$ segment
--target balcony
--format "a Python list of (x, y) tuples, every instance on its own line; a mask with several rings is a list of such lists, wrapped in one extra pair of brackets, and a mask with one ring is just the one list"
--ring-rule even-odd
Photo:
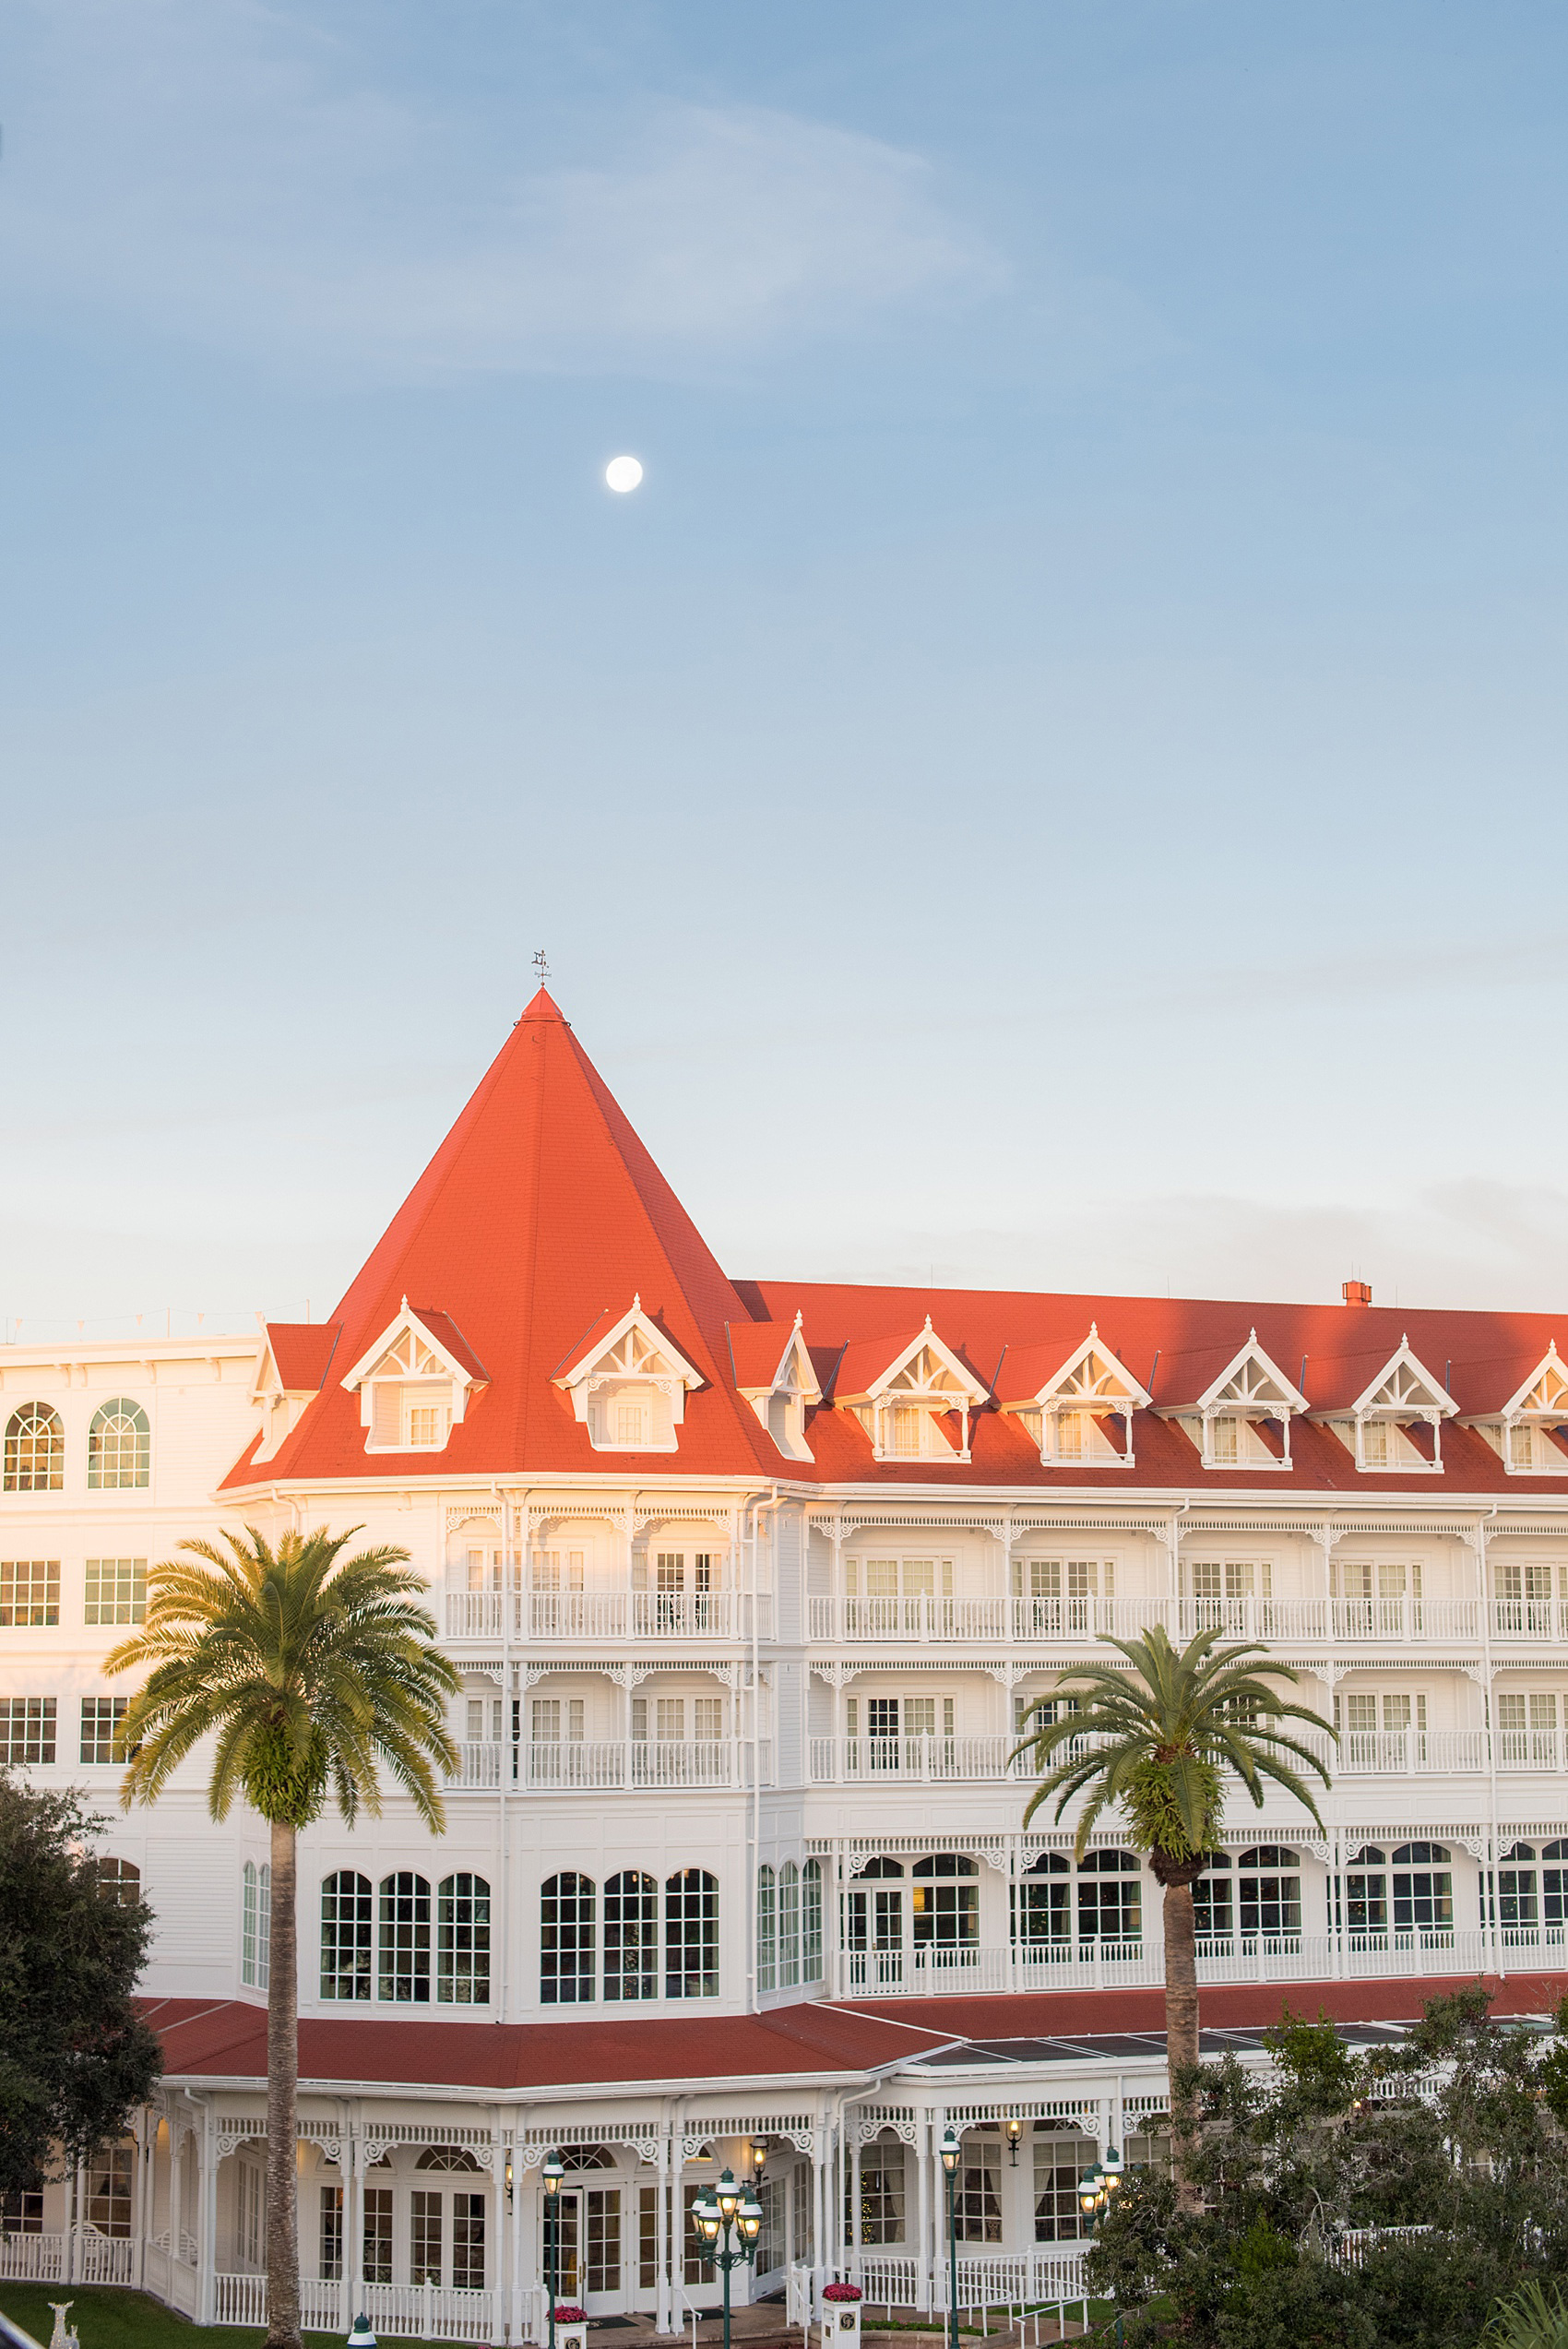
[(814, 1737), (810, 1741), (812, 1779), (815, 1783), (856, 1782), (869, 1779), (939, 1783), (1032, 1779), (1035, 1773), (1027, 1761), (1014, 1762), (1010, 1759), (1015, 1741), (1004, 1735), (963, 1736)]
[[(531, 1792), (609, 1789), (700, 1789), (751, 1785), (751, 1744), (746, 1740), (737, 1747), (729, 1740), (688, 1741), (582, 1741), (528, 1743), (469, 1742), (458, 1744), (458, 1765), (446, 1783), (450, 1791), (497, 1791), (502, 1787)], [(759, 1751), (762, 1783), (772, 1781), (772, 1744), (763, 1739)]]
[(506, 1594), (495, 1590), (449, 1590), (445, 1594), (445, 1637), (454, 1640), (499, 1642), (505, 1635), (504, 1608), (511, 1604), (510, 1638), (516, 1642), (569, 1641), (575, 1645), (647, 1639), (678, 1641), (699, 1640), (751, 1640), (754, 1611), (758, 1639), (772, 1638), (772, 1597), (728, 1591), (703, 1592), (520, 1591)]
[[(1472, 1599), (1185, 1598), (1148, 1597), (810, 1597), (807, 1609), (811, 1640), (845, 1644), (1027, 1646), (1134, 1637), (1159, 1624), (1181, 1644), (1203, 1630), (1217, 1629), (1227, 1639), (1272, 1644), (1306, 1642), (1329, 1647), (1377, 1644), (1404, 1646), (1478, 1642), (1481, 1634), (1480, 1603)], [(1523, 1638), (1568, 1637), (1568, 1621), (1560, 1634), (1523, 1628), (1536, 1616), (1553, 1616), (1545, 1603), (1496, 1602), (1493, 1605), (1495, 1636)], [(1499, 1616), (1516, 1628), (1497, 1629)]]
[[(1016, 1740), (1000, 1734), (959, 1736), (814, 1736), (810, 1741), (810, 1776), (815, 1784), (1030, 1781), (1037, 1775), (1029, 1758), (1013, 1758)], [(1288, 1724), (1293, 1736), (1324, 1762), (1335, 1780), (1486, 1774), (1489, 1769), (1489, 1735), (1484, 1728), (1343, 1733), (1338, 1741)], [(1491, 1750), (1499, 1771), (1561, 1772), (1568, 1763), (1568, 1736), (1544, 1730), (1491, 1733)], [(1058, 1748), (1055, 1759), (1065, 1760), (1085, 1750), (1089, 1741), (1074, 1739)]]
[[(1164, 1979), (1162, 1938), (1157, 1931), (1142, 1938), (1022, 1940), (1002, 1947), (946, 1943), (908, 1948), (838, 1950), (833, 1966), (834, 1996), (846, 1999), (879, 1995), (938, 1996), (956, 1993), (1158, 1985)], [(1562, 1927), (1504, 1927), (1493, 1936), (1480, 1930), (1393, 1931), (1379, 1934), (1229, 1936), (1197, 1944), (1199, 1984), (1313, 1982), (1344, 1978), (1464, 1976), (1522, 1961), (1561, 1965)]]

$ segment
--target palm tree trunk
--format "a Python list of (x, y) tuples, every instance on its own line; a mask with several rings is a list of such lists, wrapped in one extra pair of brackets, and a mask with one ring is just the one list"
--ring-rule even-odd
[(1182, 2093), (1177, 2084), (1180, 2073), (1199, 2060), (1199, 2014), (1192, 1884), (1190, 1880), (1166, 1882), (1163, 1893), (1163, 1926), (1165, 1962), (1165, 2004), (1168, 2069), (1171, 2084), (1172, 2153), (1179, 2204), (1188, 2212), (1201, 2206), (1201, 2190), (1190, 2176), (1196, 2116), (1191, 2093)]
[(303, 2349), (301, 2331), (296, 2131), (298, 2069), (298, 1978), (296, 1902), (296, 1831), (291, 1824), (274, 1819), (270, 1829), (271, 1891), (267, 2026), (267, 2260), (268, 2349)]

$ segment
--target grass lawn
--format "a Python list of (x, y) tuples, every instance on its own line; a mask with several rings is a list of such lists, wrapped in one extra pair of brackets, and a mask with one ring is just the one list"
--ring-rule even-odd
[[(61, 2285), (0, 2281), (0, 2309), (46, 2345), (53, 2329), (52, 2300), (72, 2302), (66, 2324), (77, 2330), (83, 2349), (196, 2349), (191, 2333), (201, 2331), (201, 2349), (260, 2349), (266, 2336), (262, 2329), (194, 2328), (189, 2320), (146, 2295), (124, 2288)], [(342, 2344), (339, 2334), (305, 2334), (306, 2341)]]

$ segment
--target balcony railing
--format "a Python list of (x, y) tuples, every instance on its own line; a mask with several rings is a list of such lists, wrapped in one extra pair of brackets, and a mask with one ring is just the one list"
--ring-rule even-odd
[(772, 1639), (772, 1596), (724, 1591), (707, 1592), (520, 1591), (507, 1594), (498, 1590), (449, 1590), (445, 1595), (446, 1635), (449, 1639), (500, 1640), (505, 1630), (504, 1609), (511, 1606), (510, 1637), (518, 1641), (570, 1640), (575, 1643), (646, 1639), (682, 1640), (712, 1639), (750, 1640), (754, 1611), (757, 1638)]
[[(738, 1748), (729, 1740), (657, 1741), (563, 1740), (532, 1742), (470, 1741), (458, 1745), (458, 1766), (447, 1783), (455, 1789), (496, 1791), (503, 1785), (530, 1791), (636, 1788), (700, 1788), (751, 1784), (751, 1743), (744, 1740)], [(763, 1784), (772, 1781), (772, 1743), (763, 1739), (758, 1749)]]
[[(838, 1950), (834, 1969), (837, 1997), (887, 1995), (933, 1996), (946, 1993), (1158, 1985), (1163, 1980), (1163, 1946), (1158, 1932), (1140, 1938), (1018, 1940), (1005, 1947), (953, 1944)], [(1342, 1978), (1473, 1975), (1496, 1962), (1496, 1945), (1483, 1931), (1434, 1930), (1372, 1935), (1236, 1935), (1198, 1941), (1197, 1961), (1199, 1983), (1305, 1982)], [(1511, 1941), (1511, 1927), (1498, 1937), (1511, 1953), (1550, 1950), (1546, 1929)]]
[[(1174, 1598), (1156, 1595), (1116, 1598), (1082, 1596), (872, 1597), (814, 1595), (808, 1601), (808, 1635), (814, 1640), (895, 1644), (1045, 1643), (1134, 1636), (1158, 1624), (1182, 1642), (1208, 1628), (1228, 1638), (1268, 1643), (1308, 1641), (1329, 1645), (1472, 1642), (1481, 1636), (1479, 1601), (1440, 1598)], [(1494, 1603), (1494, 1627), (1497, 1637), (1549, 1637), (1549, 1630), (1527, 1631), (1528, 1611), (1521, 1602)], [(1507, 1616), (1506, 1633), (1495, 1619)], [(1568, 1637), (1567, 1609), (1562, 1636)]]
[[(813, 1737), (809, 1744), (811, 1782), (820, 1784), (898, 1781), (992, 1783), (1033, 1779), (1037, 1773), (1029, 1757), (1014, 1758), (1016, 1740), (1005, 1735)], [(1335, 1779), (1484, 1775), (1489, 1768), (1489, 1740), (1486, 1729), (1343, 1732), (1337, 1744), (1318, 1733), (1298, 1731), (1287, 1724), (1301, 1744), (1321, 1759)], [(1491, 1746), (1499, 1771), (1561, 1772), (1568, 1764), (1568, 1738), (1553, 1731), (1492, 1732)], [(1065, 1760), (1085, 1748), (1087, 1740), (1073, 1740), (1058, 1748), (1053, 1759)]]
[(980, 1781), (1035, 1775), (1028, 1762), (1010, 1762), (1015, 1741), (1003, 1735), (929, 1736), (814, 1737), (811, 1741), (811, 1774), (816, 1783), (881, 1779), (930, 1782)]

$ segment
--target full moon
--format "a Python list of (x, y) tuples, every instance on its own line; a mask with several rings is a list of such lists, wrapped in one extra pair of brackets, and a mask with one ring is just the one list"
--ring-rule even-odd
[(643, 465), (634, 455), (620, 455), (612, 459), (605, 469), (605, 481), (611, 490), (624, 494), (635, 490), (641, 483), (644, 472)]

